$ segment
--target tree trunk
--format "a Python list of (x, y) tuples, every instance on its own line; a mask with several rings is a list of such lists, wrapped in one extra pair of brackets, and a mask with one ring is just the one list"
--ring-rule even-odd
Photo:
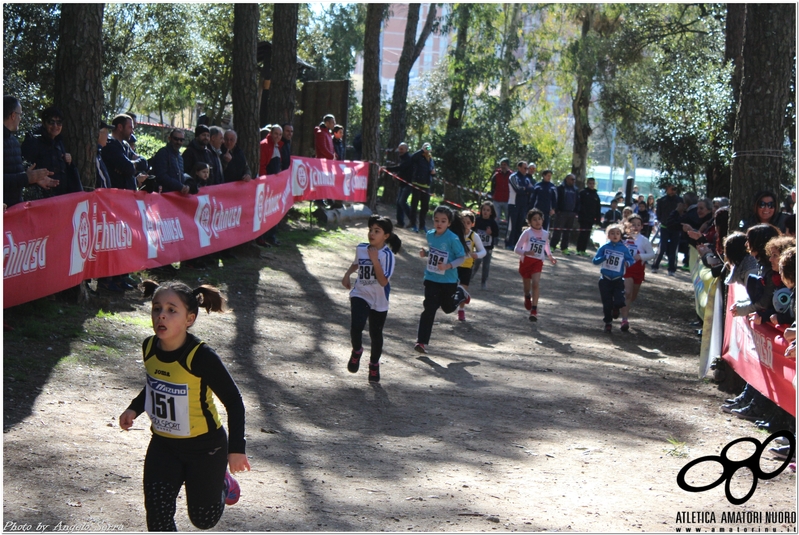
[(509, 105), (511, 87), (511, 83), (518, 68), (518, 62), (516, 61), (515, 54), (519, 47), (519, 32), (521, 24), (521, 4), (515, 3), (510, 5), (506, 4), (503, 7), (505, 13), (506, 19), (510, 18), (507, 28), (503, 45), (504, 50), (503, 52), (502, 75), (500, 85), (500, 106), (504, 117), (503, 119), (506, 124), (511, 121), (511, 111)]
[[(408, 11), (403, 46), (396, 74), (391, 107), (389, 139), (388, 144), (389, 148), (394, 149), (405, 139), (407, 124), (407, 100), (410, 72), (423, 49), (427, 39), (431, 33), (437, 12), (435, 4), (431, 4), (426, 21), (418, 40), (416, 40), (416, 36), (421, 4), (408, 4)], [(398, 193), (398, 183), (392, 179), (384, 183), (383, 201), (393, 203)]]
[[(364, 46), (362, 116), (363, 140), (362, 151), (364, 161), (378, 162), (380, 151), (379, 135), (380, 117), (380, 94), (381, 90), (380, 79), (380, 34), (382, 30), (382, 25), (388, 4), (368, 4), (365, 23)], [(373, 163), (370, 167), (369, 187), (367, 203), (373, 211), (376, 203), (377, 183), (377, 166)]]
[(765, 189), (774, 192), (780, 198), (780, 177), (782, 169), (783, 146), (785, 138), (785, 114), (790, 95), (791, 72), (795, 54), (795, 6), (788, 4), (747, 4), (743, 51), (743, 69), (739, 102), (736, 118), (733, 141), (733, 157), (730, 200), (731, 204), (730, 214), (731, 228), (739, 221), (749, 217), (756, 192)]
[(55, 69), (54, 103), (62, 110), (64, 123), (62, 133), (66, 149), (71, 155), (80, 175), (83, 186), (94, 189), (96, 178), (95, 163), (99, 121), (103, 110), (102, 31), (104, 4), (74, 4), (64, 3), (61, 10), (60, 33)]
[[(576, 183), (582, 183), (586, 180), (588, 145), (589, 139), (592, 132), (589, 121), (589, 111), (593, 82), (594, 73), (585, 73), (578, 70), (577, 76), (577, 87), (572, 102), (572, 108), (574, 120), (573, 157), (571, 173), (575, 176)], [(592, 27), (595, 14), (593, 9), (589, 9), (585, 14), (582, 20), (581, 40), (578, 45), (581, 49)], [(578, 65), (583, 63), (578, 56)], [(581, 53), (578, 48), (577, 55)]]
[(466, 61), (466, 51), (468, 31), (471, 15), (471, 4), (466, 3), (462, 3), (457, 6), (455, 16), (457, 23), (456, 48), (453, 56), (454, 66), (454, 74), (450, 91), (451, 102), (447, 124), (447, 135), (452, 130), (458, 129), (462, 126), (463, 114), (465, 105), (468, 80), (464, 80), (464, 61)]
[(273, 9), (273, 34), (271, 64), (272, 79), (268, 102), (268, 122), (281, 125), (293, 122), (296, 99), (297, 59), (297, 36), (299, 4), (291, 4), (275, 3)]
[(258, 123), (256, 119), (259, 115), (258, 91), (260, 78), (257, 62), (257, 52), (259, 13), (259, 5), (236, 3), (234, 9), (233, 63), (232, 68), (232, 96), (234, 116), (234, 123), (238, 138), (237, 146), (241, 146), (251, 170), (256, 174), (259, 167), (259, 151), (260, 135)]
[[(717, 154), (721, 152), (721, 146), (728, 140), (732, 140), (735, 123), (735, 117), (739, 98), (742, 68), (742, 58), (744, 27), (746, 12), (746, 4), (736, 4), (732, 3), (727, 5), (725, 51), (725, 63), (732, 62), (734, 68), (731, 82), (733, 93), (733, 104), (730, 111), (725, 128), (726, 138), (715, 138), (712, 143), (720, 149), (713, 152)], [(714, 158), (705, 168), (707, 196), (711, 198), (722, 196), (729, 197), (731, 172), (730, 165), (722, 162), (720, 158)]]

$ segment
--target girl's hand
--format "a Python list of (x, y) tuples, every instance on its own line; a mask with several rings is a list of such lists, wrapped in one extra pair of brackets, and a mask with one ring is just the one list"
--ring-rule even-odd
[(787, 348), (785, 353), (785, 357), (794, 360), (796, 359), (795, 351), (796, 349), (796, 341), (794, 340)]
[(72, 157), (70, 153), (64, 153), (63, 158), (66, 164), (68, 164), (68, 165), (72, 163)]
[(778, 325), (778, 321), (777, 316), (776, 314), (772, 314), (769, 318), (770, 323), (771, 323), (774, 325)]
[(486, 234), (490, 236), (491, 234), (492, 236), (492, 230), (490, 226), (486, 228)]
[(634, 257), (634, 260), (639, 261), (641, 260), (641, 258), (640, 254), (636, 254)]
[(341, 282), (344, 287), (349, 290), (351, 289), (351, 284), (350, 275), (348, 272), (343, 278)]
[(378, 264), (379, 262), (378, 254), (378, 250), (372, 246), (371, 245), (367, 247), (367, 253), (370, 259), (374, 265)]
[(128, 409), (121, 414), (119, 418), (119, 425), (122, 430), (128, 430), (132, 426), (135, 419), (136, 415), (135, 411)]
[(749, 315), (749, 319), (754, 322), (755, 325), (759, 325), (762, 323), (762, 319), (760, 315), (756, 313), (754, 313)]
[(550, 257), (550, 261), (552, 265), (556, 265), (557, 264), (557, 260), (553, 257)]
[(796, 329), (794, 328), (789, 328), (784, 331), (783, 337), (788, 341), (795, 341), (796, 339)]
[(735, 317), (736, 316), (738, 315), (737, 312), (738, 307), (737, 303), (729, 307), (729, 309)]
[(471, 253), (470, 254), (471, 258), (476, 259), (478, 258), (478, 253), (474, 252), (473, 252)]
[(419, 256), (422, 258), (426, 257), (427, 254), (425, 250), (423, 248), (419, 250)]
[(446, 264), (445, 264), (442, 259), (437, 266), (438, 270), (442, 273), (446, 271)]
[(246, 454), (236, 453), (229, 453), (228, 456), (229, 471), (232, 473), (240, 472), (246, 470), (250, 472), (251, 468)]

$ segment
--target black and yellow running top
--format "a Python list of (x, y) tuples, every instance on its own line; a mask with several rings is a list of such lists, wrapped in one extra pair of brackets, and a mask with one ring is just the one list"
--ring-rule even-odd
[(467, 243), (467, 249), (465, 253), (466, 258), (463, 263), (460, 267), (465, 268), (472, 268), (474, 264), (474, 259), (470, 254), (476, 250), (476, 247), (474, 241), (474, 231), (470, 231), (469, 235), (465, 237), (466, 245)]
[(188, 333), (185, 345), (174, 351), (164, 351), (159, 348), (155, 336), (147, 338), (143, 344), (144, 363), (147, 372), (145, 388), (128, 407), (138, 415), (146, 411), (150, 418), (152, 432), (163, 437), (177, 439), (198, 437), (221, 428), (221, 423), (214, 401), (214, 394), (222, 401), (228, 413), (229, 437), (229, 453), (245, 453), (244, 424), (244, 407), (239, 390), (216, 352), (194, 336)]

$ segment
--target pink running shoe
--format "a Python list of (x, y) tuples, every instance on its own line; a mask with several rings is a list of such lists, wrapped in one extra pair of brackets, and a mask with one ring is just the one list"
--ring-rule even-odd
[(458, 312), (458, 320), (461, 321), (465, 321), (465, 310), (463, 309), (459, 309)]
[(237, 503), (240, 497), (240, 487), (238, 483), (234, 477), (226, 470), (225, 479), (225, 505), (232, 505)]

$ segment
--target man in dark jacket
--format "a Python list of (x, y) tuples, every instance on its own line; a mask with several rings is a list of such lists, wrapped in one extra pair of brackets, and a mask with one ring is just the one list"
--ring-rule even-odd
[(681, 203), (681, 199), (677, 194), (677, 187), (671, 183), (666, 186), (666, 195), (656, 201), (656, 213), (657, 219), (661, 222), (660, 231), (660, 242), (658, 254), (652, 266), (652, 272), (657, 273), (661, 261), (664, 255), (668, 252), (668, 274), (674, 276), (677, 268), (677, 250), (680, 238), (681, 230), (681, 224), (673, 225), (668, 225), (669, 216), (674, 212)]
[(187, 174), (192, 175), (195, 164), (202, 162), (207, 164), (212, 168), (208, 183), (210, 184), (214, 176), (213, 172), (215, 159), (211, 153), (211, 148), (209, 147), (210, 139), (210, 127), (201, 124), (196, 126), (195, 131), (195, 137), (184, 150), (182, 154), (184, 167), (184, 170)]
[[(412, 184), (417, 187), (413, 189), (409, 219), (414, 232), (426, 232), (426, 218), (429, 207), (430, 193), (429, 194), (433, 176), (435, 176), (435, 164), (431, 152), (431, 147), (430, 143), (424, 143), (421, 149), (411, 156), (412, 166)], [(421, 203), (418, 214), (418, 227), (416, 217), (418, 204)]]
[(237, 181), (242, 181), (247, 182), (252, 179), (251, 172), (243, 150), (237, 144), (237, 133), (231, 129), (224, 132), (224, 143), (226, 152), (230, 157), (225, 165), (224, 172), (224, 179), (225, 183)]
[(224, 183), (223, 167), (221, 159), (223, 153), (222, 148), (224, 140), (224, 130), (220, 127), (216, 126), (212, 126), (208, 128), (210, 131), (208, 148), (211, 154), (211, 172), (208, 180), (207, 185), (212, 185)]
[(521, 235), (521, 229), (526, 225), (526, 217), (529, 206), (529, 201), (533, 188), (527, 177), (528, 163), (520, 160), (517, 164), (517, 171), (510, 175), (509, 181), (510, 193), (508, 203), (508, 213), (509, 223), (506, 235), (505, 243), (506, 249), (514, 249)]
[(16, 136), (12, 134), (17, 131), (22, 117), (22, 109), (18, 99), (7, 94), (4, 98), (4, 152), (3, 156), (4, 162), (4, 176), (3, 203), (8, 207), (22, 202), (22, 189), (27, 185), (36, 184), (45, 189), (49, 189), (58, 185), (57, 181), (50, 178), (52, 172), (45, 168), (36, 168), (35, 164), (26, 169), (23, 164), (20, 145)]
[(396, 226), (403, 229), (405, 225), (405, 217), (410, 218), (410, 208), (407, 202), (408, 197), (411, 195), (413, 189), (410, 184), (413, 178), (413, 172), (411, 156), (408, 150), (408, 146), (405, 142), (401, 142), (398, 147), (399, 162), (397, 165), (386, 167), (387, 171), (397, 174), (401, 178), (407, 183), (400, 183), (396, 204), (397, 209)]
[(45, 198), (75, 192), (83, 191), (78, 171), (73, 162), (71, 154), (66, 151), (61, 135), (63, 120), (63, 115), (57, 107), (49, 107), (40, 114), (42, 123), (36, 131), (28, 133), (21, 147), (23, 159), (30, 163), (36, 164), (37, 168), (45, 168), (53, 172), (52, 178), (59, 181), (59, 185), (42, 193)]
[(99, 128), (97, 153), (95, 159), (95, 167), (97, 171), (95, 185), (95, 189), (106, 188), (111, 188), (110, 175), (104, 162), (102, 159), (102, 149), (107, 145), (108, 141), (109, 131), (113, 128), (109, 125), (101, 120), (99, 124)]
[(586, 187), (579, 194), (578, 209), (579, 231), (576, 249), (579, 256), (591, 256), (586, 250), (590, 239), (592, 226), (601, 224), (601, 201), (595, 188), (595, 178), (589, 177), (586, 181)]
[(158, 184), (164, 193), (178, 191), (184, 194), (189, 194), (189, 186), (184, 183), (184, 163), (180, 150), (186, 137), (182, 130), (177, 128), (170, 131), (168, 144), (158, 150), (151, 160), (152, 170)]
[(580, 208), (578, 191), (575, 185), (575, 176), (569, 173), (564, 179), (563, 183), (557, 187), (557, 204), (553, 235), (550, 245), (553, 252), (557, 247), (560, 241), (562, 255), (569, 255), (570, 253), (568, 249), (571, 231)]
[(113, 130), (107, 144), (102, 150), (102, 158), (109, 172), (111, 181), (111, 187), (136, 191), (140, 185), (144, 183), (147, 178), (148, 161), (134, 153), (127, 141), (133, 132), (134, 126), (131, 118), (123, 113), (115, 117), (112, 121)]
[(291, 142), (293, 135), (293, 126), (289, 123), (282, 125), (283, 131), (281, 140), (283, 144), (280, 146), (281, 160), (281, 170), (285, 170), (289, 168), (291, 164)]
[(537, 208), (543, 212), (544, 218), (543, 228), (548, 231), (550, 224), (550, 217), (554, 215), (557, 204), (557, 190), (555, 185), (551, 183), (552, 171), (547, 169), (542, 172), (542, 181), (535, 185), (532, 194), (530, 208)]

